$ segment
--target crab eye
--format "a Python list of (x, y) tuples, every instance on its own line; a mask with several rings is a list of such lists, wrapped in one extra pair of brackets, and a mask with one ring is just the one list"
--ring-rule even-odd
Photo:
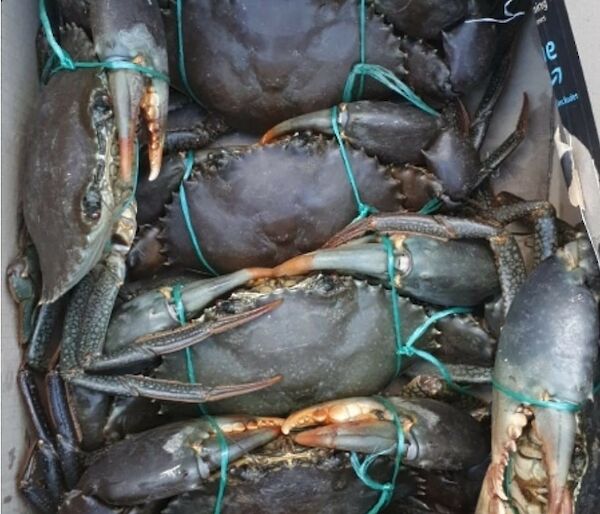
[(100, 218), (102, 206), (101, 203), (101, 197), (99, 191), (95, 189), (89, 189), (86, 193), (83, 199), (83, 212), (87, 219), (95, 221)]

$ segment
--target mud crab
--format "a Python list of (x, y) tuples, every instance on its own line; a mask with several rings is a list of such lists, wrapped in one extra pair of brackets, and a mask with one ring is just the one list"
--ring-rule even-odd
[[(296, 255), (318, 248), (357, 216), (357, 203), (336, 144), (323, 136), (303, 133), (284, 137), (270, 144), (197, 151), (187, 164), (194, 169), (183, 185), (190, 224), (185, 219), (181, 194), (175, 193), (171, 202), (165, 206), (166, 214), (158, 223), (146, 229), (136, 243), (130, 265), (136, 274), (155, 272), (163, 262), (179, 267), (205, 270), (206, 266), (199, 259), (193, 243), (190, 226), (210, 267), (220, 272), (228, 272), (250, 266), (274, 266)], [(411, 165), (382, 165), (359, 149), (349, 149), (348, 153), (362, 202), (382, 212), (392, 212), (404, 208), (417, 211), (433, 198), (463, 199), (518, 145), (524, 134), (522, 125), (483, 166), (482, 173), (476, 173), (471, 160), (458, 158), (453, 161), (464, 173), (457, 178), (441, 165), (439, 173), (448, 188), (436, 177), (422, 169)], [(439, 163), (454, 143), (441, 142), (438, 156), (431, 160)], [(181, 156), (168, 161), (174, 176), (183, 169)]]
[[(243, 505), (257, 512), (304, 512), (309, 505), (314, 512), (362, 512), (375, 502), (377, 493), (368, 489), (354, 476), (347, 451), (394, 453), (397, 430), (386, 407), (372, 398), (351, 398), (313, 407), (292, 415), (286, 420), (245, 416), (217, 417), (227, 436), (232, 458), (224, 507), (234, 509)], [(216, 444), (212, 429), (203, 419), (166, 425), (131, 437), (113, 445), (93, 459), (77, 484), (76, 491), (67, 497), (67, 503), (84, 493), (112, 505), (129, 505), (168, 498), (165, 513), (206, 511), (214, 501), (214, 488), (219, 477), (214, 473), (220, 460), (220, 449)], [(391, 397), (388, 403), (402, 419), (401, 428), (405, 434), (404, 461), (409, 468), (398, 475), (393, 505), (408, 505), (417, 510), (437, 503), (466, 513), (475, 498), (478, 482), (467, 478), (466, 471), (481, 462), (487, 453), (483, 428), (466, 414), (442, 403), (431, 400), (406, 400)], [(373, 467), (373, 475), (382, 481), (389, 478), (391, 459), (383, 457)], [(329, 426), (294, 433), (289, 437), (281, 436), (281, 430), (302, 429), (321, 422)], [(460, 491), (454, 480), (467, 487)], [(135, 459), (125, 459), (125, 455), (135, 455)], [(73, 512), (63, 507), (63, 514)], [(332, 502), (332, 493), (339, 501)]]
[[(281, 302), (278, 308), (266, 315), (233, 331), (215, 335), (192, 348), (195, 371), (205, 384), (217, 384), (225, 377), (232, 382), (243, 382), (254, 376), (281, 373), (284, 377), (280, 383), (262, 391), (213, 403), (208, 407), (211, 412), (253, 412), (263, 415), (284, 415), (313, 401), (333, 399), (352, 394), (372, 394), (384, 388), (399, 370), (394, 336), (390, 292), (383, 288), (344, 276), (328, 275), (314, 275), (283, 281), (261, 280), (249, 290), (237, 291), (205, 316), (217, 319), (225, 313), (235, 313), (271, 302)], [(448, 362), (462, 361), (466, 355), (474, 361), (489, 364), (489, 349), (494, 340), (468, 316), (459, 314), (446, 318), (448, 323), (441, 332), (435, 329), (427, 330), (417, 342), (417, 347), (433, 351), (441, 351)], [(438, 311), (414, 304), (407, 298), (398, 297), (398, 307), (403, 321), (402, 336), (406, 338)], [(161, 366), (155, 370), (155, 376), (185, 381), (186, 365), (182, 353), (163, 356)], [(189, 409), (169, 404), (169, 410), (191, 413)], [(462, 344), (467, 339), (474, 343), (474, 348), (466, 350)], [(415, 359), (405, 359), (400, 363), (402, 370)]]
[[(23, 178), (23, 210), (26, 224), (39, 255), (43, 286), (40, 301), (49, 302), (55, 300), (73, 286), (100, 260), (111, 231), (115, 214), (131, 194), (131, 183), (123, 179), (118, 172), (119, 161), (116, 134), (112, 111), (108, 98), (109, 87), (106, 75), (93, 70), (77, 70), (78, 80), (64, 73), (55, 74), (42, 90), (40, 101), (33, 123), (32, 146)], [(71, 28), (62, 34), (63, 46), (77, 59), (94, 59), (92, 44), (80, 29)], [(58, 239), (62, 245), (55, 245)]]
[[(210, 0), (201, 0), (176, 6), (172, 4), (170, 13), (165, 13), (165, 24), (169, 41), (170, 68), (175, 71), (181, 58), (189, 87), (204, 105), (224, 115), (229, 125), (243, 130), (260, 131), (288, 118), (338, 103), (348, 74), (359, 59), (359, 8), (354, 0), (319, 3), (306, 0), (283, 4), (274, 1), (267, 5), (253, 1), (226, 3)], [(418, 91), (437, 98), (447, 99), (467, 90), (482, 79), (489, 69), (496, 47), (496, 28), (489, 24), (460, 24), (466, 17), (479, 15), (487, 2), (468, 1), (448, 2), (428, 2), (425, 8), (413, 7), (411, 2), (378, 1), (370, 2), (365, 14), (365, 61), (371, 64), (381, 65), (407, 80)], [(442, 39), (446, 56), (441, 57), (428, 44), (394, 34), (395, 22), (416, 37)], [(383, 87), (367, 79), (364, 92), (366, 98), (386, 96)], [(178, 28), (182, 33), (183, 56), (178, 49)], [(181, 8), (181, 27), (177, 26), (177, 11)]]
[(578, 479), (572, 476), (573, 455), (578, 429), (578, 417), (576, 413), (584, 401), (591, 398), (598, 349), (599, 323), (597, 298), (591, 290), (598, 286), (598, 268), (587, 238), (581, 237), (541, 263), (525, 282), (513, 301), (500, 337), (494, 370), (494, 390), (492, 420), (492, 461), (483, 484), (476, 512), (480, 514), (509, 512), (512, 507), (518, 512), (570, 513), (574, 511), (573, 491)]

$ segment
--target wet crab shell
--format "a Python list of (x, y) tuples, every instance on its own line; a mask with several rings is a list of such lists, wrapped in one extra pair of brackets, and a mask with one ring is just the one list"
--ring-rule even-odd
[[(208, 386), (228, 380), (234, 382), (261, 375), (282, 374), (284, 378), (281, 383), (259, 392), (214, 403), (209, 408), (214, 412), (250, 412), (263, 415), (280, 415), (313, 403), (353, 395), (375, 394), (393, 379), (396, 369), (395, 348), (390, 293), (382, 288), (345, 277), (317, 275), (300, 281), (292, 280), (285, 286), (266, 283), (250, 292), (238, 292), (216, 310), (234, 310), (282, 299), (283, 303), (271, 313), (232, 331), (212, 337), (192, 348), (195, 373)], [(187, 381), (186, 357), (180, 352), (164, 356), (162, 365), (155, 371), (156, 377)], [(423, 308), (413, 304), (407, 299), (399, 297), (404, 336), (408, 337), (426, 318)], [(431, 331), (421, 339), (420, 345), (427, 347), (435, 330)]]
[[(115, 129), (111, 121), (111, 111), (108, 102), (108, 87), (105, 75), (95, 70), (77, 70), (74, 75), (66, 72), (55, 74), (42, 90), (37, 110), (31, 124), (30, 149), (22, 178), (23, 208), (26, 225), (39, 255), (43, 282), (42, 303), (54, 301), (79, 281), (100, 259), (111, 230), (113, 210), (119, 201), (110, 185), (118, 168), (118, 154)], [(93, 52), (90, 42), (81, 30), (68, 27), (69, 32), (63, 37), (63, 47), (78, 49), (73, 58), (81, 58)]]
[[(191, 220), (203, 254), (212, 267), (222, 273), (255, 266), (274, 266), (296, 255), (319, 248), (332, 236), (352, 221), (357, 216), (357, 206), (336, 144), (320, 136), (301, 135), (283, 139), (266, 146), (251, 146), (241, 151), (223, 149), (209, 154), (185, 185)], [(347, 149), (362, 201), (384, 212), (394, 211), (402, 207), (417, 208), (433, 196), (440, 185), (417, 168), (386, 168), (360, 150)], [(201, 268), (183, 217), (180, 197), (176, 193), (162, 222), (162, 243), (168, 262), (181, 267)]]
[[(357, 4), (352, 0), (329, 2), (298, 0), (291, 2), (265, 2), (249, 0), (235, 2), (218, 0), (187, 1), (183, 10), (183, 32), (186, 71), (190, 87), (204, 105), (223, 114), (232, 127), (259, 133), (278, 122), (302, 113), (331, 106), (339, 102), (346, 78), (359, 57), (359, 24)], [(399, 41), (382, 17), (368, 10), (366, 25), (366, 62), (383, 66), (395, 72), (401, 71), (403, 55), (399, 48)], [(173, 12), (164, 18), (170, 42), (170, 69), (178, 70), (175, 16)], [(365, 92), (367, 97), (388, 95), (384, 88), (369, 79)]]

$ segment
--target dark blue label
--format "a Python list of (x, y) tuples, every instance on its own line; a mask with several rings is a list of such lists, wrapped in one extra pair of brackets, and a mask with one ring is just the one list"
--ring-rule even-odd
[(533, 2), (533, 11), (540, 36), (545, 60), (550, 74), (550, 80), (553, 88), (562, 122), (566, 129), (580, 140), (589, 150), (596, 163), (600, 163), (600, 144), (580, 61), (565, 5), (563, 0), (542, 0)]

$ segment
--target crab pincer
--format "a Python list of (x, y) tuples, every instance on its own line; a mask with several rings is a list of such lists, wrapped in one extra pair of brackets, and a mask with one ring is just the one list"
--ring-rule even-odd
[(146, 121), (149, 137), (148, 151), (150, 162), (150, 179), (156, 178), (160, 172), (168, 108), (168, 60), (164, 30), (158, 3), (139, 0), (124, 2), (117, 0), (98, 0), (90, 4), (90, 20), (96, 52), (102, 61), (109, 62), (131, 63), (132, 67), (113, 66), (108, 69), (109, 84), (119, 137), (120, 165), (121, 177), (128, 182), (132, 179), (134, 150), (138, 120), (141, 112)]
[(550, 514), (573, 513), (573, 503), (571, 466), (578, 427), (577, 410), (592, 396), (593, 380), (598, 349), (599, 320), (597, 298), (589, 287), (598, 281), (598, 272), (592, 250), (586, 239), (580, 238), (564, 246), (553, 256), (542, 262), (527, 280), (513, 301), (499, 340), (493, 378), (495, 386), (492, 417), (492, 459), (481, 491), (477, 509), (477, 514), (506, 513), (513, 507), (520, 512), (546, 512)]
[[(400, 451), (405, 464), (423, 469), (450, 470), (467, 469), (480, 463), (485, 459), (488, 446), (486, 442), (483, 427), (466, 413), (444, 403), (428, 399), (407, 400), (399, 397), (390, 397), (384, 402), (375, 398), (357, 397), (327, 402), (295, 412), (286, 419), (281, 428), (284, 435), (296, 430), (292, 435), (294, 441), (301, 445), (367, 453), (392, 454), (396, 451), (398, 428), (404, 432), (405, 447)], [(395, 415), (398, 419), (399, 427), (393, 421)], [(321, 425), (316, 428), (302, 430), (316, 425)]]
[[(146, 431), (114, 444), (108, 449), (86, 470), (78, 484), (78, 489), (85, 494), (92, 495), (110, 504), (131, 505), (170, 497), (201, 488), (203, 481), (220, 468), (222, 448), (216, 435), (215, 427), (205, 417), (191, 421), (177, 422)], [(244, 416), (226, 416), (213, 418), (227, 439), (229, 460), (234, 461), (250, 451), (275, 439), (280, 433), (281, 419)]]

